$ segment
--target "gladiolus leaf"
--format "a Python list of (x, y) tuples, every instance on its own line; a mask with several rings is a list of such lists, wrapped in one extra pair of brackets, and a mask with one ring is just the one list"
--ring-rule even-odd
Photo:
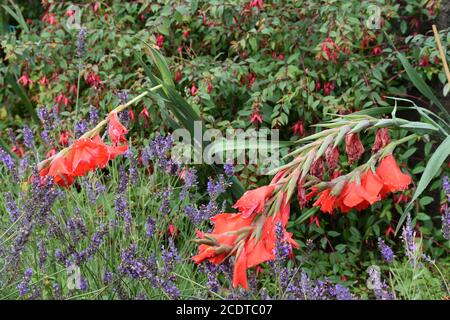
[(415, 192), (410, 202), (403, 212), (401, 217), (396, 228), (396, 233), (399, 231), (406, 217), (414, 202), (423, 192), (430, 182), (438, 172), (441, 166), (450, 154), (450, 136), (443, 141), (433, 154), (428, 163), (424, 171), (418, 184)]

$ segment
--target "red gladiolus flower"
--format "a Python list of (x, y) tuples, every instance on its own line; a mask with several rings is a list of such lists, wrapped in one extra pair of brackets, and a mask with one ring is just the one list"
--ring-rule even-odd
[(244, 218), (247, 218), (255, 214), (262, 212), (264, 208), (265, 203), (272, 194), (275, 188), (275, 185), (270, 185), (266, 186), (260, 187), (259, 188), (245, 192), (242, 196), (235, 204), (232, 208), (238, 209), (242, 213)]
[(331, 193), (331, 189), (326, 189), (319, 193), (319, 198), (314, 202), (313, 206), (319, 206), (321, 211), (331, 214), (332, 214), (336, 206), (335, 206), (337, 198), (337, 197), (332, 195)]
[(349, 160), (349, 164), (351, 164), (355, 162), (361, 157), (364, 152), (364, 147), (361, 142), (359, 138), (357, 133), (348, 133), (346, 136), (345, 140), (346, 144), (346, 150)]
[(376, 171), (376, 174), (380, 177), (383, 182), (383, 187), (380, 193), (383, 198), (387, 193), (401, 191), (407, 189), (411, 181), (411, 176), (407, 175), (402, 172), (397, 164), (395, 159), (392, 154), (390, 154), (381, 160), (379, 166)]
[[(233, 287), (241, 285), (244, 289), (248, 288), (247, 279), (247, 268), (257, 267), (260, 263), (275, 259), (274, 250), (277, 237), (275, 228), (277, 224), (281, 224), (284, 240), (292, 246), (298, 248), (298, 244), (292, 240), (290, 233), (286, 232), (285, 228), (289, 217), (289, 205), (284, 194), (280, 209), (274, 216), (267, 216), (265, 215), (245, 217), (242, 212), (235, 214), (224, 213), (214, 216), (211, 220), (215, 225), (212, 233), (208, 235), (197, 231), (199, 246), (199, 254), (192, 258), (195, 263), (200, 263), (206, 259), (215, 264), (221, 263), (230, 255), (235, 255), (235, 259), (233, 279)], [(259, 237), (251, 236), (256, 233)]]
[(322, 158), (323, 157), (320, 157), (312, 163), (310, 170), (310, 174), (313, 176), (317, 177), (320, 180), (322, 180), (325, 172), (324, 162)]
[(298, 201), (300, 209), (303, 209), (308, 201), (306, 193), (306, 191), (303, 185), (303, 181), (302, 181), (299, 179), (297, 183), (297, 191)]
[(319, 229), (320, 227), (320, 223), (317, 215), (314, 215), (310, 217), (310, 221), (309, 223), (310, 227), (314, 222)]
[(383, 148), (390, 143), (389, 129), (387, 128), (380, 128), (382, 129), (378, 129), (376, 132), (375, 140), (372, 148), (372, 152), (376, 152)]
[(128, 130), (121, 124), (119, 119), (117, 113), (113, 113), (109, 122), (109, 126), (108, 130), (111, 141), (114, 145), (116, 145), (121, 142), (125, 142), (127, 141), (125, 137), (124, 138), (124, 134), (128, 133)]

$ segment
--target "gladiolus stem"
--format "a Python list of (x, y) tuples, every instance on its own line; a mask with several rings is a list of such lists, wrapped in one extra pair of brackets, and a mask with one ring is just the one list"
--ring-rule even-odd
[[(151, 88), (147, 91), (145, 91), (131, 100), (124, 104), (120, 105), (111, 111), (105, 119), (101, 121), (91, 130), (83, 134), (79, 139), (88, 138), (92, 138), (98, 134), (108, 122), (112, 115), (122, 111), (129, 107), (131, 105), (140, 100), (151, 92), (155, 91), (161, 88), (162, 86), (161, 84)], [(37, 167), (39, 171), (47, 167), (55, 158), (64, 154), (71, 149), (71, 146), (63, 149), (59, 152), (53, 156), (38, 163)]]

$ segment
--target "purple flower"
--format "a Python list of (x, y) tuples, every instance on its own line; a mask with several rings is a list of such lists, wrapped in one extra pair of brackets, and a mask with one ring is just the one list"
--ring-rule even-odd
[(127, 151), (125, 155), (129, 160), (130, 161), (129, 170), (129, 179), (131, 184), (134, 185), (137, 183), (138, 179), (138, 169), (137, 171), (138, 160), (137, 156), (134, 154), (130, 146)]
[(442, 185), (443, 183), (443, 189), (448, 200), (446, 201), (450, 202), (450, 182), (448, 176), (445, 176), (444, 175)]
[(209, 290), (216, 293), (219, 291), (220, 285), (218, 278), (218, 274), (219, 270), (218, 266), (208, 261), (203, 265), (203, 266), (202, 270), (206, 273), (207, 277), (207, 286)]
[(169, 215), (171, 211), (171, 207), (170, 198), (172, 193), (172, 189), (169, 187), (166, 188), (160, 192), (159, 192), (157, 196), (161, 199), (160, 210), (160, 212), (165, 214), (168, 215)]
[(39, 262), (39, 268), (43, 269), (47, 260), (48, 254), (45, 244), (46, 243), (42, 240), (40, 240), (38, 244)]
[(103, 283), (106, 285), (110, 284), (112, 281), (113, 277), (113, 273), (108, 271), (107, 271), (103, 274), (102, 279)]
[(99, 119), (99, 117), (97, 108), (91, 105), (90, 107), (89, 114), (89, 122), (90, 126), (94, 126), (98, 123)]
[(30, 288), (29, 287), (31, 279), (33, 272), (32, 268), (29, 268), (25, 271), (23, 280), (19, 283), (17, 287), (19, 291), (19, 295), (22, 297), (26, 295), (29, 291)]
[(24, 143), (27, 148), (31, 150), (34, 150), (34, 136), (31, 130), (28, 125), (24, 125), (23, 131), (23, 135)]
[(442, 231), (443, 235), (446, 240), (450, 240), (450, 207), (448, 204), (446, 208), (447, 209), (445, 209), (441, 219), (442, 219)]
[(390, 263), (393, 261), (394, 255), (392, 249), (387, 245), (385, 243), (381, 238), (378, 238), (378, 248), (383, 258), (386, 262)]
[(15, 164), (12, 157), (0, 147), (0, 161), (2, 161), (5, 167), (10, 171), (14, 171), (15, 169)]
[(209, 178), (207, 185), (207, 189), (209, 196), (211, 199), (215, 199), (221, 194), (225, 192), (227, 188), (230, 184), (229, 184), (223, 175), (219, 175), (217, 180), (215, 180), (211, 178)]
[(84, 28), (80, 28), (77, 39), (77, 54), (78, 58), (82, 59), (84, 57), (85, 51), (85, 41), (87, 33), (86, 29)]
[(12, 128), (8, 128), (7, 131), (8, 137), (10, 141), (10, 142), (12, 145), (16, 145), (17, 144), (16, 137), (16, 136)]
[(129, 97), (128, 92), (124, 90), (122, 90), (117, 93), (117, 97), (119, 98), (120, 104), (124, 104), (128, 101)]
[(28, 156), (26, 155), (22, 158), (21, 158), (19, 162), (18, 173), (19, 178), (22, 179), (24, 178), (26, 173), (30, 166)]
[(225, 163), (223, 167), (224, 169), (225, 175), (229, 176), (227, 177), (232, 177), (234, 174), (234, 167), (232, 163), (230, 162), (226, 162), (228, 163)]
[(75, 137), (77, 138), (81, 137), (84, 133), (88, 131), (88, 127), (86, 121), (84, 120), (80, 120), (82, 121), (76, 121), (75, 126)]
[(156, 225), (156, 221), (153, 217), (149, 217), (147, 220), (146, 225), (146, 236), (150, 238), (153, 237)]
[(19, 210), (15, 201), (13, 197), (11, 192), (5, 192), (4, 195), (6, 211), (7, 211), (10, 217), (11, 222), (13, 223), (18, 219), (19, 215)]
[(180, 192), (179, 196), (180, 200), (184, 200), (189, 194), (189, 190), (194, 187), (198, 185), (197, 176), (197, 170), (193, 168), (189, 168), (191, 169), (186, 169), (184, 172), (184, 183)]
[(337, 300), (353, 300), (353, 298), (348, 288), (345, 287), (339, 284), (336, 284), (334, 288), (330, 290), (330, 294), (333, 296), (335, 296)]
[(142, 153), (142, 157), (144, 166), (147, 166), (149, 161), (152, 160), (156, 165), (167, 173), (174, 175), (179, 169), (179, 164), (170, 158), (170, 151), (172, 147), (173, 143), (172, 137), (169, 135), (165, 137), (157, 134), (155, 138), (149, 142), (149, 145), (143, 149)]
[(79, 289), (84, 292), (88, 290), (89, 288), (89, 284), (87, 279), (86, 278), (82, 278), (80, 282), (80, 287)]
[(413, 229), (410, 214), (408, 214), (407, 219), (405, 226), (403, 226), (402, 235), (402, 239), (404, 243), (405, 249), (405, 254), (409, 259), (412, 266), (414, 266), (415, 260), (415, 250), (416, 252), (415, 237), (416, 233)]
[(394, 296), (387, 290), (387, 286), (386, 283), (381, 281), (381, 276), (379, 268), (375, 267), (370, 267), (368, 270), (369, 277), (368, 282), (369, 287), (371, 290), (372, 288), (374, 293), (377, 300), (393, 300)]

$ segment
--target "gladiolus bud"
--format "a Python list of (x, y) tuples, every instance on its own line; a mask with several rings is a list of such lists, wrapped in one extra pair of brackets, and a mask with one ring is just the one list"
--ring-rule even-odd
[(375, 140), (372, 148), (372, 152), (376, 152), (383, 148), (390, 143), (389, 129), (387, 128), (381, 128), (376, 131), (376, 133)]
[(348, 156), (349, 160), (349, 164), (351, 164), (355, 162), (361, 157), (364, 152), (364, 147), (357, 133), (348, 133), (346, 136), (345, 140), (346, 144), (346, 152)]
[(330, 145), (327, 149), (325, 153), (325, 156), (328, 167), (330, 173), (334, 171), (338, 164), (339, 152), (338, 148), (333, 146), (334, 145)]

